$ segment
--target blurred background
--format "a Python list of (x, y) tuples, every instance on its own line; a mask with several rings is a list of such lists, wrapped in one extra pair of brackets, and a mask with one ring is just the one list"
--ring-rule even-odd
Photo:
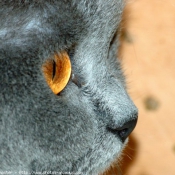
[(119, 168), (112, 168), (106, 173), (109, 175), (175, 175), (175, 0), (128, 0), (126, 6), (123, 17), (121, 39), (120, 54), (120, 58), (123, 64), (123, 68), (126, 76), (128, 91), (139, 110), (139, 119), (136, 128), (130, 137), (129, 146), (124, 150), (123, 158), (119, 163)]

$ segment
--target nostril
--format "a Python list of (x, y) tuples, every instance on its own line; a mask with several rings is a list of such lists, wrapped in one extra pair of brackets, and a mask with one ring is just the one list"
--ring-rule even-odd
[(112, 133), (118, 136), (119, 136), (123, 143), (126, 139), (131, 133), (134, 129), (136, 125), (137, 121), (137, 117), (136, 119), (131, 120), (123, 124), (123, 126), (115, 128), (116, 129), (108, 127), (107, 129)]
[(122, 141), (126, 141), (125, 140), (131, 133), (134, 129), (136, 125), (137, 121), (137, 119), (133, 120), (127, 122), (120, 128), (118, 128), (118, 133)]

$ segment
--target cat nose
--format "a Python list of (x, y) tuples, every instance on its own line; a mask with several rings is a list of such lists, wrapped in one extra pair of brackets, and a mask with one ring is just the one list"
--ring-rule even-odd
[(135, 117), (133, 117), (128, 121), (124, 122), (122, 125), (114, 127), (116, 126), (114, 124), (113, 127), (109, 127), (108, 125), (107, 130), (109, 131), (120, 138), (120, 139), (123, 143), (126, 139), (131, 133), (134, 129), (137, 123), (138, 113), (135, 113), (134, 116)]

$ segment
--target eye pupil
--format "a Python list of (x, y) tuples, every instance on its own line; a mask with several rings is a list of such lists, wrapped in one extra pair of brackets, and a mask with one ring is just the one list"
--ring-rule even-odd
[(53, 66), (52, 79), (53, 80), (56, 74), (56, 63), (53, 59)]

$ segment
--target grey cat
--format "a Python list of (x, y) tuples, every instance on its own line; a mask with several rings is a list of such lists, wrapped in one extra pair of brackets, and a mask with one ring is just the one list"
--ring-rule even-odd
[[(40, 172), (49, 174), (80, 173), (90, 175), (94, 175), (104, 171), (115, 159), (119, 157), (123, 148), (127, 142), (127, 138), (134, 128), (137, 121), (137, 109), (125, 91), (125, 83), (119, 60), (115, 58), (117, 53), (116, 49), (119, 43), (118, 38), (118, 30), (123, 10), (123, 4), (122, 0), (21, 0), (1, 0), (0, 3), (0, 173), (3, 174), (11, 173), (12, 175), (19, 174), (36, 174)], [(57, 95), (53, 94), (46, 82), (42, 70), (42, 66), (45, 61), (55, 53), (59, 53), (65, 50), (69, 55), (71, 61), (73, 78), (70, 79), (66, 87)]]

